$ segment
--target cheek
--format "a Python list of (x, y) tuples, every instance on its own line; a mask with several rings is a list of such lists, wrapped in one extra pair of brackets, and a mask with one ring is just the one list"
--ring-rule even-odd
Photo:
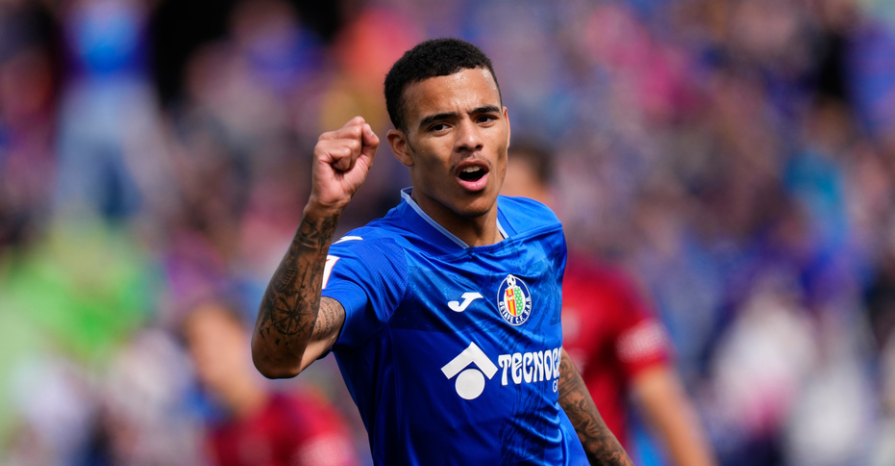
[(504, 150), (503, 155), (498, 156), (495, 166), (496, 174), (499, 182), (502, 183), (506, 176), (508, 172), (508, 162), (506, 153)]
[(439, 180), (444, 179), (446, 175), (450, 176), (450, 162), (445, 158), (437, 156), (433, 154), (427, 154), (426, 156), (418, 157), (415, 165), (424, 172), (423, 175), (426, 178), (435, 179)]
[[(518, 192), (517, 188), (508, 186), (506, 183), (508, 173), (513, 174), (508, 171), (506, 164), (498, 166), (496, 176), (496, 180), (498, 187), (501, 191), (505, 189), (509, 191)], [(509, 179), (518, 180), (518, 176), (513, 176)], [(514, 195), (508, 192), (507, 195)]]

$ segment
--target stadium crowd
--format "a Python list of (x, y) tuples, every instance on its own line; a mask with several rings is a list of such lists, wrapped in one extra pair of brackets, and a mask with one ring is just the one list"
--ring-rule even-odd
[[(854, 466), (895, 464), (895, 112), (895, 4), (886, 0), (500, 0), (478, 1), (342, 0), (327, 13), (296, 0), (177, 2), (173, 0), (0, 0), (0, 463), (12, 466), (177, 465), (212, 464), (209, 434), (229, 413), (203, 382), (204, 360), (191, 351), (186, 318), (210, 302), (226, 303), (252, 323), (262, 291), (293, 234), (308, 193), (310, 151), (318, 134), (360, 114), (381, 136), (389, 127), (382, 94), (383, 76), (400, 54), (423, 38), (453, 36), (473, 41), (492, 57), (516, 139), (548, 145), (556, 157), (555, 205), (571, 245), (631, 273), (668, 329), (677, 368), (721, 465)], [(360, 465), (369, 460), (365, 432), (330, 356), (296, 380), (263, 382), (271, 392), (316, 392), (348, 426)], [(382, 214), (399, 201), (399, 189), (409, 184), (405, 170), (381, 145), (376, 167), (342, 218), (341, 233)], [(638, 464), (663, 465), (663, 453), (644, 430), (631, 450)]]

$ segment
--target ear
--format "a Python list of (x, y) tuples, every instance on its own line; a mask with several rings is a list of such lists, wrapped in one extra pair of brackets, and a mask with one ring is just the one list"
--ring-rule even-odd
[(413, 161), (412, 152), (406, 136), (403, 131), (396, 129), (388, 130), (387, 137), (388, 141), (394, 155), (402, 164), (408, 167), (413, 166)]
[(509, 120), (507, 107), (503, 106), (503, 115), (505, 119), (507, 126), (507, 145), (508, 149), (510, 147), (511, 135), (511, 131), (510, 120)]

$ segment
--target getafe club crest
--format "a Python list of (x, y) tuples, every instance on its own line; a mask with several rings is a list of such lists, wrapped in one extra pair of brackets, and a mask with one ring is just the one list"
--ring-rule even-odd
[(532, 303), (530, 291), (525, 283), (521, 279), (510, 274), (501, 284), (498, 290), (498, 307), (501, 315), (510, 325), (518, 326), (526, 322), (531, 313)]

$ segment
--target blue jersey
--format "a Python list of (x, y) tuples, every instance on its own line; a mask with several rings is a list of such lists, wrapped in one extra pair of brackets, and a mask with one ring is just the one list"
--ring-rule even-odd
[(338, 300), (346, 310), (346, 321), (333, 350), (345, 381), (367, 429), (374, 462), (379, 465), (489, 465), (506, 464), (569, 465), (586, 464), (585, 454), (572, 426), (558, 402), (558, 379), (562, 341), (560, 316), (562, 279), (566, 258), (566, 247), (561, 225), (551, 211), (535, 201), (519, 198), (498, 197), (498, 223), (505, 240), (491, 246), (469, 247), (422, 212), (405, 189), (402, 203), (382, 218), (353, 231), (332, 245), (325, 269), (323, 295)]

